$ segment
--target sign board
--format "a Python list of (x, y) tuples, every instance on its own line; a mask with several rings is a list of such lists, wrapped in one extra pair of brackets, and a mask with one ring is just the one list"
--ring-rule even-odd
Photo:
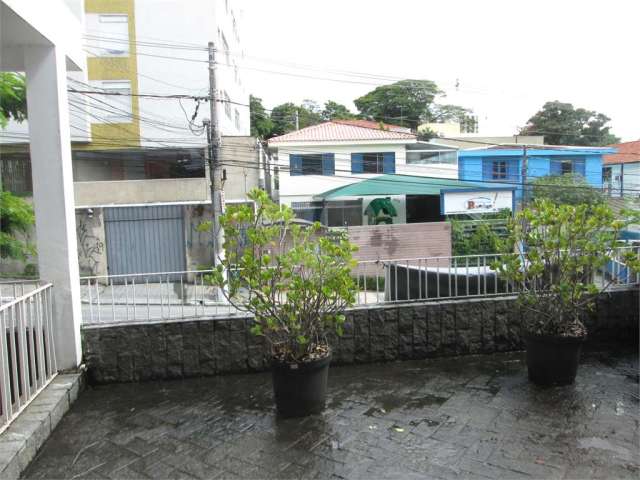
[(441, 208), (442, 214), (447, 215), (473, 214), (494, 213), (504, 209), (513, 210), (514, 196), (514, 189), (487, 189), (485, 190), (450, 190), (441, 192)]

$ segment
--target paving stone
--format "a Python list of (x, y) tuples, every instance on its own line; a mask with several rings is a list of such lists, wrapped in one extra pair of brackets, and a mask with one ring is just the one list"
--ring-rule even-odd
[[(640, 467), (637, 453), (640, 436), (637, 404), (631, 400), (639, 385), (620, 372), (638, 365), (638, 351), (617, 345), (585, 351), (577, 383), (570, 387), (543, 389), (528, 384), (522, 352), (330, 368), (328, 408), (323, 414), (300, 419), (282, 419), (275, 417), (269, 372), (193, 379), (99, 386), (84, 391), (24, 473), (24, 478), (313, 478), (433, 478), (437, 479), (502, 478), (637, 478)], [(397, 338), (410, 334), (425, 332), (424, 348), (438, 348), (444, 323), (451, 327), (451, 318), (442, 318), (440, 306), (414, 310), (409, 320), (384, 309), (372, 317), (353, 318), (354, 357), (358, 355), (358, 340), (376, 342), (382, 358), (395, 328)], [(242, 334), (228, 324), (220, 324), (214, 347), (227, 351), (237, 343), (233, 336)], [(471, 331), (475, 327), (461, 323), (459, 331)], [(200, 369), (208, 357), (200, 354)], [(500, 342), (510, 342), (508, 331)], [(425, 320), (416, 328), (416, 318)]]

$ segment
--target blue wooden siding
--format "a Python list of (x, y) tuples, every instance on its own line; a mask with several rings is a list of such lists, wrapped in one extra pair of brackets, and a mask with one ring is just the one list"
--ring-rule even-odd
[(354, 173), (362, 173), (364, 169), (363, 160), (363, 154), (361, 153), (352, 153), (351, 156), (351, 172)]
[(326, 153), (322, 155), (322, 174), (326, 176), (331, 176), (335, 175), (335, 155), (332, 153)]
[[(527, 174), (529, 178), (558, 174), (561, 169), (560, 159), (569, 159), (574, 163), (573, 168), (574, 172), (584, 175), (588, 183), (597, 188), (602, 187), (602, 152), (587, 153), (583, 150), (574, 152), (570, 150), (559, 153), (555, 150), (541, 148), (536, 151), (529, 151), (527, 166)], [(522, 150), (471, 150), (459, 152), (459, 171), (458, 175), (460, 180), (475, 181), (493, 181), (493, 162), (497, 160), (507, 160), (507, 176), (506, 183), (518, 183), (522, 181), (521, 174)], [(516, 196), (521, 197), (521, 188), (517, 187)]]
[(395, 172), (395, 153), (393, 152), (389, 152), (387, 153), (383, 153), (383, 173), (386, 174), (394, 174)]

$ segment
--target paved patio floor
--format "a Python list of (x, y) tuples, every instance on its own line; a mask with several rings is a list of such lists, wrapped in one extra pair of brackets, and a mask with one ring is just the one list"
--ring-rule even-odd
[(63, 420), (23, 476), (27, 478), (447, 478), (638, 478), (640, 474), (639, 442), (638, 352), (602, 347), (585, 353), (576, 385), (542, 390), (528, 383), (522, 353), (332, 368), (330, 375), (330, 398), (324, 415), (294, 420), (277, 419), (272, 405), (269, 373), (167, 382), (105, 386), (85, 391)]

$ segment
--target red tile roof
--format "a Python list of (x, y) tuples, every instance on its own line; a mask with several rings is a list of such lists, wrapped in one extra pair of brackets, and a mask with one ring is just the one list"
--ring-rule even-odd
[(416, 140), (416, 135), (412, 134), (408, 128), (392, 125), (381, 124), (377, 122), (364, 120), (335, 120), (308, 127), (269, 139), (269, 144), (274, 144), (288, 142), (313, 142), (336, 141), (397, 140)]
[(631, 163), (640, 162), (640, 140), (634, 141), (610, 145), (610, 147), (616, 148), (619, 152), (616, 154), (604, 155), (603, 160), (603, 164), (610, 164)]

